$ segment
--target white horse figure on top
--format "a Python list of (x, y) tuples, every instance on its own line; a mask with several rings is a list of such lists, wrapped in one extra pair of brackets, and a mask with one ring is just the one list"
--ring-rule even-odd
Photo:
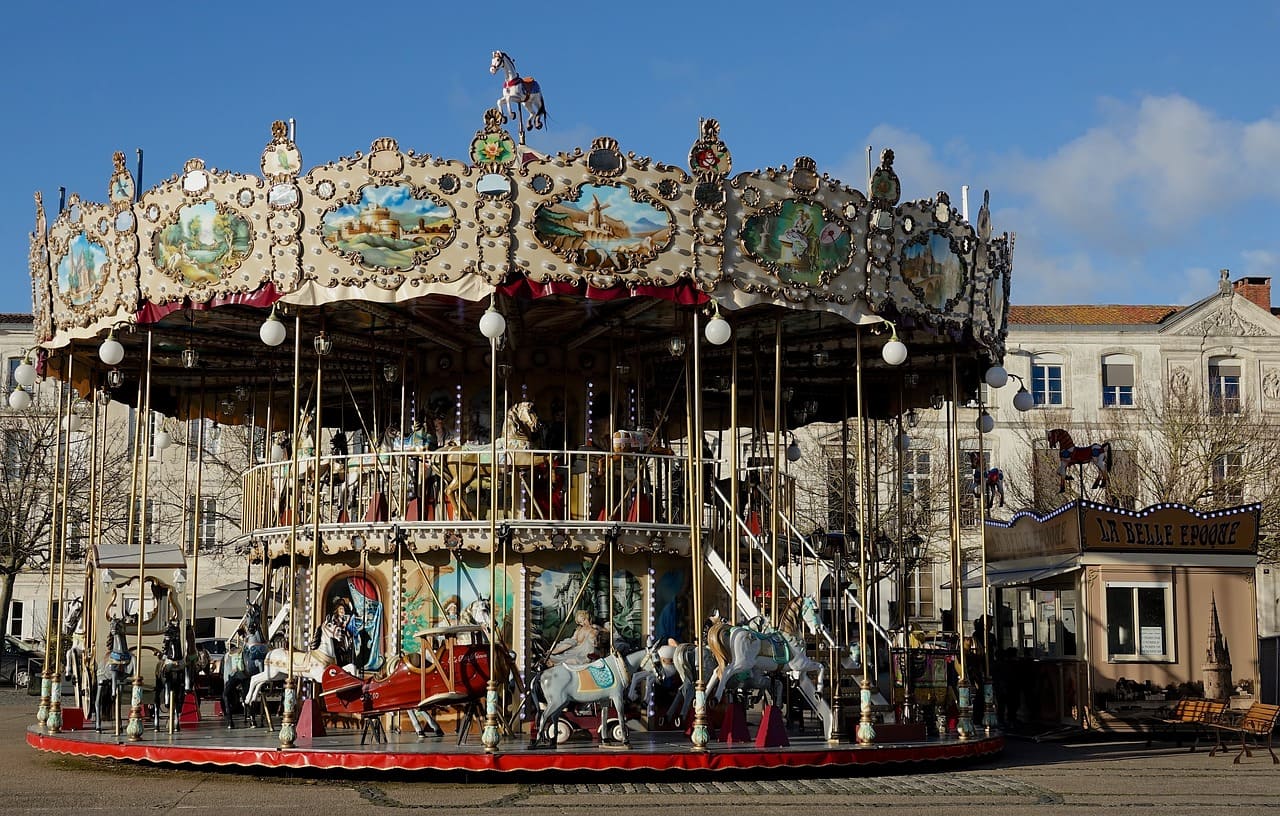
[[(504, 52), (495, 50), (492, 55), (490, 73), (495, 74), (501, 69), (504, 73), (503, 92), (501, 98), (496, 103), (505, 123), (518, 113), (519, 106), (523, 106), (528, 115), (528, 129), (533, 130), (541, 129), (545, 126), (546, 111), (539, 85), (532, 77), (521, 77), (517, 71), (513, 59)], [(524, 129), (522, 124), (521, 128), (522, 134)]]

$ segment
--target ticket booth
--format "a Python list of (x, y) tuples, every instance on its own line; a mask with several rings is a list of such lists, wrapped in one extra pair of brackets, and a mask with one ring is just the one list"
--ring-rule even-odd
[(997, 650), (992, 664), (1001, 716), (1005, 722), (1096, 724), (1095, 714), (1136, 697), (1155, 705), (1179, 696), (1205, 696), (1206, 657), (1217, 637), (1230, 649), (1231, 690), (1250, 695), (1259, 685), (1255, 575), (1259, 504), (1204, 512), (1168, 502), (1134, 511), (1078, 500), (1045, 516), (1022, 511), (1006, 522), (986, 522), (987, 584), (995, 612)]

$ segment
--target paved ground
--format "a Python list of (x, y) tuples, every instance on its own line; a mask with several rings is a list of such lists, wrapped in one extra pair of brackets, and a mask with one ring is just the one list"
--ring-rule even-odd
[(807, 816), (848, 813), (852, 809), (871, 809), (878, 815), (931, 814), (959, 809), (988, 816), (1011, 814), (1113, 814), (1129, 816), (1192, 814), (1204, 816), (1280, 813), (1280, 770), (1263, 751), (1235, 766), (1230, 759), (1160, 744), (1147, 748), (1142, 741), (1038, 743), (1012, 740), (1002, 757), (962, 769), (881, 776), (810, 777), (781, 779), (667, 777), (659, 779), (626, 779), (608, 775), (573, 778), (461, 778), (444, 774), (415, 777), (312, 778), (300, 775), (262, 776), (241, 772), (170, 769), (133, 764), (65, 758), (36, 751), (25, 744), (24, 731), (34, 721), (38, 699), (11, 690), (0, 690), (0, 814), (307, 814), (311, 816), (412, 810), (426, 812), (462, 811), (519, 816), (565, 813), (593, 816), (601, 812), (651, 812), (679, 807), (703, 816), (749, 816), (795, 810)]

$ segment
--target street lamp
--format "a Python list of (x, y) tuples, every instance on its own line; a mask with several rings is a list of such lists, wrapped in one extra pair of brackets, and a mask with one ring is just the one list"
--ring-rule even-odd
[(730, 339), (732, 332), (730, 324), (722, 317), (717, 302), (714, 306), (713, 314), (704, 327), (704, 336), (710, 344), (718, 346), (725, 344)]

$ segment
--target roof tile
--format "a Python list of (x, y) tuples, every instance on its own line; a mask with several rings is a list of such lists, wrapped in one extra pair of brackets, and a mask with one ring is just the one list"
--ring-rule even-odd
[(1184, 307), (1177, 306), (1152, 305), (1011, 305), (1008, 324), (1028, 325), (1158, 325)]

